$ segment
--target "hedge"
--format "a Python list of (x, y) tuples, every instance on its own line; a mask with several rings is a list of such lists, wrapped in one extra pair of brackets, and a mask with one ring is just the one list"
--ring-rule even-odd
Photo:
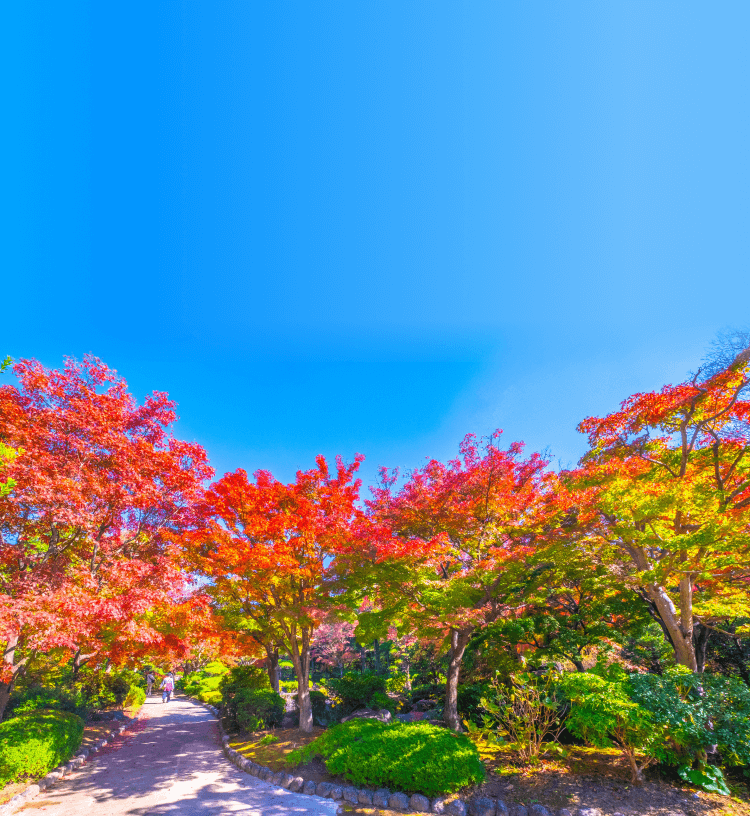
[(53, 768), (69, 759), (81, 744), (84, 727), (83, 719), (72, 713), (48, 710), (39, 710), (27, 713), (0, 723), (0, 786), (29, 777), (37, 778), (43, 776)]

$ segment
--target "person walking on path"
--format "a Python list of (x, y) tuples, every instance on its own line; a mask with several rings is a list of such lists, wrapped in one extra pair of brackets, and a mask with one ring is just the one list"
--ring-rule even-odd
[(172, 672), (170, 671), (163, 680), (160, 687), (163, 691), (162, 702), (170, 702), (174, 689), (174, 678)]
[(155, 681), (155, 677), (152, 671), (149, 671), (146, 676), (147, 688), (147, 697), (151, 697), (153, 685)]

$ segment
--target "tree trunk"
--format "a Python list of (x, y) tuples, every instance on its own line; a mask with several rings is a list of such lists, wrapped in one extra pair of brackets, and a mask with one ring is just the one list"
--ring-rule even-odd
[(380, 663), (380, 644), (377, 638), (374, 641), (374, 649), (375, 669), (378, 674), (381, 668)]
[(279, 650), (266, 647), (267, 657), (267, 671), (272, 689), (279, 694), (280, 686)]
[(450, 660), (447, 674), (446, 691), (444, 710), (444, 721), (448, 727), (457, 732), (462, 730), (457, 707), (457, 689), (462, 659), (474, 628), (458, 630), (451, 629), (451, 639)]
[(7, 682), (0, 682), (0, 722), (3, 717), (17, 678), (20, 674), (26, 661), (25, 658), (21, 663), (16, 663), (16, 650), (18, 647), (19, 636), (15, 635), (8, 638), (4, 646), (2, 663), (3, 661), (10, 678)]
[(4, 682), (0, 683), (0, 721), (1, 721), (8, 703), (13, 687), (13, 679), (9, 682)]
[(693, 633), (694, 649), (696, 656), (697, 670), (701, 675), (704, 671), (708, 644), (712, 634), (712, 630), (702, 624), (697, 622)]
[(299, 729), (304, 733), (311, 733), (313, 729), (313, 723), (312, 710), (309, 689), (309, 678), (310, 658), (308, 650), (303, 649), (299, 655), (292, 654), (298, 685)]
[(96, 655), (96, 652), (86, 654), (82, 654), (80, 649), (78, 649), (75, 654), (72, 661), (73, 677), (74, 682), (78, 678), (80, 670), (90, 659)]
[(693, 638), (692, 593), (692, 579), (688, 576), (680, 580), (680, 605), (679, 616), (674, 604), (664, 588), (655, 584), (644, 589), (656, 608), (665, 631), (675, 652), (675, 657), (678, 663), (687, 667), (690, 671), (698, 673), (698, 663)]
[(366, 670), (366, 652), (364, 646), (360, 646), (361, 671), (364, 673)]

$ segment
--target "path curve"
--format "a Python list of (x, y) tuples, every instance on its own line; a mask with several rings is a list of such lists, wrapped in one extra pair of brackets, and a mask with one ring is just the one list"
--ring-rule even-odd
[(77, 770), (21, 808), (16, 813), (43, 813), (52, 816), (219, 816), (238, 813), (250, 816), (280, 816), (309, 814), (313, 816), (336, 816), (337, 804), (319, 797), (296, 794), (261, 781), (241, 771), (231, 764), (222, 753), (217, 721), (205, 708), (188, 700), (177, 698), (165, 704), (156, 696), (148, 699), (142, 710), (145, 727), (123, 735), (124, 739), (96, 755)]

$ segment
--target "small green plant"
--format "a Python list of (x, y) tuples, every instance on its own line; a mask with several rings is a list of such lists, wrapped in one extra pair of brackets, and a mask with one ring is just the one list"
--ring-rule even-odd
[[(501, 683), (497, 674), (479, 705), (488, 713), (483, 716), (483, 731), (488, 732), (495, 731), (501, 736), (505, 735), (524, 762), (537, 762), (544, 743), (556, 743), (563, 728), (559, 702), (553, 693), (557, 676), (551, 673), (541, 679), (525, 672), (512, 677), (509, 686)], [(468, 718), (463, 721), (472, 732), (471, 722)]]
[(256, 745), (263, 746), (279, 742), (279, 738), (272, 734), (268, 734), (261, 738)]
[(18, 716), (0, 723), (0, 786), (23, 779), (40, 777), (59, 764), (66, 761), (81, 744), (84, 725), (80, 717), (68, 712), (40, 710)]
[(706, 791), (711, 792), (715, 792), (727, 796), (731, 793), (727, 785), (722, 772), (717, 766), (705, 765), (701, 768), (692, 768), (690, 765), (686, 764), (679, 767), (678, 772), (679, 776), (687, 782), (701, 788)]
[(440, 727), (421, 722), (409, 724), (397, 722), (385, 724), (375, 720), (353, 720), (332, 727), (310, 744), (289, 754), (286, 759), (287, 765), (292, 766), (309, 761), (318, 755), (323, 758), (330, 773), (343, 776), (354, 784), (388, 787), (409, 792), (421, 792), (428, 796), (454, 792), (465, 786), (482, 782), (484, 778), (484, 769), (475, 746), (467, 737)]

